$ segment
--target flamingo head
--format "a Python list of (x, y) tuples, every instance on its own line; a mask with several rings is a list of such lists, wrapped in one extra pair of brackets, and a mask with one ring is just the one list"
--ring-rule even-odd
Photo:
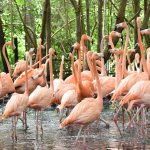
[(49, 54), (51, 55), (55, 55), (55, 50), (52, 48), (49, 49)]
[(125, 22), (123, 22), (115, 25), (117, 26), (115, 27), (120, 28), (127, 28), (127, 23)]
[(140, 31), (142, 35), (146, 34), (150, 35), (150, 29), (145, 29)]
[(137, 27), (140, 28), (141, 23), (140, 18), (141, 17), (137, 17), (137, 21), (136, 19), (137, 23)]

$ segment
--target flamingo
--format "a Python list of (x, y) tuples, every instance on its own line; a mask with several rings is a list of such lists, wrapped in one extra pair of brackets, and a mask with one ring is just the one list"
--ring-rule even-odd
[(141, 30), (141, 34), (144, 35), (144, 34), (149, 35), (150, 35), (150, 29), (143, 29), (145, 30)]
[(77, 105), (79, 101), (81, 101), (80, 89), (79, 88), (77, 80), (77, 76), (76, 74), (77, 72), (75, 71), (74, 60), (74, 56), (71, 52), (70, 54), (72, 67), (73, 73), (75, 80), (75, 84), (76, 88), (74, 89), (73, 89), (66, 91), (62, 97), (61, 102), (61, 104), (56, 107), (59, 109), (60, 113), (60, 122), (62, 118), (62, 110), (65, 108), (72, 108), (76, 105)]
[(139, 81), (144, 80), (149, 80), (149, 77), (148, 70), (144, 55), (144, 46), (141, 39), (140, 30), (140, 19), (138, 16), (137, 20), (138, 30), (138, 39), (140, 47), (141, 57), (141, 62), (143, 66), (144, 72), (139, 73), (137, 72), (134, 73), (129, 75), (121, 81), (121, 82), (118, 87), (115, 91), (111, 99), (113, 101), (115, 101), (118, 97), (124, 93), (127, 93), (134, 84)]
[[(27, 61), (26, 62), (26, 66), (25, 75), (26, 80), (25, 81), (25, 90), (24, 94), (22, 94), (14, 93), (7, 103), (3, 114), (2, 115), (0, 119), (2, 121), (12, 116), (13, 118), (13, 126), (14, 124), (13, 128), (12, 138), (13, 140), (14, 142), (14, 140), (17, 141), (16, 129), (17, 117), (17, 116), (21, 115), (22, 112), (26, 109), (28, 102), (29, 98), (28, 83), (27, 65)], [(26, 61), (27, 59), (27, 57), (26, 55)]]
[[(122, 78), (121, 65), (120, 61), (117, 55), (119, 54), (120, 56), (120, 53), (118, 53), (115, 54), (116, 69), (115, 70), (116, 74), (115, 89), (117, 88)], [(109, 34), (109, 44), (110, 44), (113, 51), (115, 50), (115, 49), (114, 45), (112, 41), (112, 37), (117, 37), (115, 36), (120, 37), (121, 37), (121, 34), (117, 32), (113, 31)], [(121, 52), (121, 56), (122, 55), (122, 51), (119, 50), (119, 52)]]
[[(77, 141), (81, 131), (84, 126), (86, 126), (95, 121), (98, 119), (103, 108), (103, 97), (101, 91), (101, 87), (96, 68), (96, 64), (95, 61), (97, 53), (93, 53), (92, 57), (93, 61), (93, 65), (95, 77), (97, 82), (97, 87), (98, 95), (96, 99), (95, 99), (91, 97), (83, 99), (82, 101), (75, 106), (67, 118), (63, 120), (61, 124), (60, 123), (60, 128), (64, 128), (64, 127), (69, 125), (72, 124), (78, 124), (82, 125), (78, 133), (76, 140)], [(84, 137), (84, 141), (85, 143), (85, 139)]]
[[(46, 85), (44, 75), (43, 77), (44, 67), (44, 63), (42, 66), (42, 55), (41, 48), (39, 49), (40, 51), (40, 57), (39, 64), (39, 68), (34, 69), (32, 68), (31, 68), (27, 71), (28, 75), (29, 89), (29, 93), (30, 93), (38, 86), (36, 85), (44, 86)], [(23, 93), (25, 89), (25, 84), (24, 86), (25, 78), (23, 74), (25, 73), (23, 73), (14, 81), (14, 85), (17, 93)], [(41, 38), (39, 41), (39, 48), (41, 45)]]
[(60, 67), (59, 78), (58, 79), (54, 79), (54, 95), (60, 85), (64, 83), (63, 78), (63, 71), (64, 59), (64, 55), (62, 55), (62, 59)]
[(85, 45), (85, 41), (89, 41), (93, 43), (92, 38), (89, 36), (85, 34), (84, 33), (81, 37), (80, 44), (81, 53), (83, 56), (82, 60), (83, 62), (83, 70), (85, 70), (86, 66), (86, 57), (87, 49)]
[(11, 41), (7, 42), (3, 45), (2, 52), (8, 68), (9, 72), (9, 73), (2, 72), (0, 73), (1, 79), (1, 83), (2, 89), (0, 93), (0, 98), (6, 95), (6, 94), (15, 92), (15, 88), (13, 84), (12, 78), (11, 77), (11, 73), (12, 73), (10, 65), (5, 53), (6, 46), (10, 46), (13, 47), (13, 45)]
[[(84, 80), (88, 80), (92, 81), (93, 80), (91, 72), (88, 70), (84, 70), (86, 71), (81, 72), (81, 79)], [(78, 53), (78, 58), (80, 54), (81, 56), (80, 48), (80, 44), (77, 42), (73, 44), (71, 48), (71, 53), (73, 49), (77, 49)], [(70, 83), (68, 84), (72, 83), (75, 83), (74, 75), (72, 75), (70, 76), (65, 79), (65, 83), (67, 84)], [(80, 59), (78, 62), (78, 68), (79, 66)]]
[[(49, 58), (50, 74), (50, 88), (47, 87), (49, 86), (42, 87), (38, 85), (34, 91), (30, 94), (28, 103), (28, 107), (32, 108), (36, 110), (36, 128), (38, 132), (38, 113), (39, 109), (40, 111), (44, 109), (49, 106), (49, 104), (52, 98), (53, 98), (54, 90), (53, 80), (52, 67), (52, 55), (54, 55), (54, 49), (52, 48), (50, 48), (49, 53)], [(41, 128), (43, 134), (42, 120), (41, 121)]]
[[(26, 63), (26, 61), (24, 60), (19, 60), (16, 64), (16, 66), (13, 73), (13, 77), (16, 78), (20, 75), (21, 75), (21, 73), (25, 71)], [(33, 51), (35, 50), (31, 49), (30, 48), (28, 55), (30, 62), (30, 67), (29, 65), (27, 69), (30, 69), (32, 64), (32, 59)]]

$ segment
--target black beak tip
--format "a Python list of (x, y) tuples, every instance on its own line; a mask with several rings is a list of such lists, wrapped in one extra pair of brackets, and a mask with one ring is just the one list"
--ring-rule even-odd
[(92, 42), (92, 46), (94, 44), (94, 40), (92, 40), (91, 44)]
[(74, 48), (73, 45), (70, 49), (70, 53), (72, 53)]

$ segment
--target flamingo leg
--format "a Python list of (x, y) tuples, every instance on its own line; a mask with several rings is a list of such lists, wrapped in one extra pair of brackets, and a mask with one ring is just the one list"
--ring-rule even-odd
[(28, 127), (27, 124), (27, 118), (26, 113), (27, 113), (25, 109), (23, 112), (23, 122), (24, 128), (26, 131)]
[(12, 119), (12, 138), (13, 142), (16, 142), (17, 140), (16, 128), (17, 120), (17, 116), (13, 116)]
[(132, 118), (130, 122), (128, 123), (127, 127), (129, 127), (129, 125), (133, 122), (135, 118), (141, 111), (145, 106), (146, 105), (142, 104), (136, 113)]
[(39, 110), (35, 110), (36, 114), (36, 137), (37, 141), (38, 139), (39, 126), (38, 128), (39, 121)]
[(122, 107), (123, 106), (120, 106), (116, 114), (115, 114), (113, 119), (116, 126), (121, 136), (122, 136), (122, 134), (117, 122), (118, 120), (118, 114), (120, 110)]
[(40, 120), (40, 125), (42, 136), (43, 134), (43, 128), (42, 124), (43, 118), (43, 111), (41, 109), (40, 113), (41, 119), (40, 118), (41, 122)]
[(100, 122), (101, 120), (104, 124), (105, 122), (106, 128), (107, 128), (111, 127), (110, 126), (108, 122), (102, 118), (100, 118)]
[(125, 112), (124, 108), (122, 106), (122, 119), (123, 131), (124, 129), (125, 116), (124, 112)]
[(84, 126), (82, 124), (79, 130), (76, 138), (76, 143), (78, 139)]

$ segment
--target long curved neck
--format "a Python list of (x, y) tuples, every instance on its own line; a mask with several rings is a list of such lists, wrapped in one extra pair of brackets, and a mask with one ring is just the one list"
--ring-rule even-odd
[(140, 29), (138, 26), (138, 40), (140, 48), (141, 56), (141, 61), (143, 66), (144, 72), (148, 73), (148, 71), (145, 58), (144, 53), (144, 46), (142, 42), (140, 31)]
[(79, 59), (78, 66), (78, 82), (80, 89), (82, 85), (81, 76), (81, 56), (80, 49), (76, 49), (78, 50), (78, 61)]
[(126, 37), (125, 46), (123, 51), (123, 55), (122, 66), (122, 78), (123, 78), (127, 75), (126, 62), (126, 53), (129, 40), (129, 30), (127, 25), (125, 29), (126, 31)]
[(53, 94), (54, 92), (54, 88), (53, 77), (53, 73), (52, 60), (52, 54), (50, 52), (49, 59), (49, 63), (50, 77), (50, 89), (51, 87)]
[(71, 56), (71, 61), (72, 69), (72, 73), (74, 77), (75, 81), (75, 84), (77, 84), (77, 75), (75, 74), (77, 74), (74, 63), (74, 49)]
[(87, 52), (87, 62), (92, 76), (93, 81), (94, 79), (94, 73), (91, 60), (90, 56)]
[(149, 75), (150, 77), (150, 48), (148, 48), (147, 51), (147, 66)]
[(7, 57), (6, 56), (5, 49), (6, 51), (6, 43), (3, 45), (2, 52), (7, 65), (9, 73), (10, 73), (10, 77), (12, 75), (12, 71)]
[[(120, 74), (119, 67), (120, 69), (119, 59), (117, 55), (115, 54), (114, 53), (115, 57), (115, 61), (116, 65), (115, 70), (116, 74), (115, 83), (115, 90), (117, 88), (120, 82)], [(109, 44), (110, 44), (112, 49), (114, 49), (115, 48), (113, 42), (112, 41), (112, 37), (110, 33), (109, 38)]]
[(130, 56), (127, 52), (127, 60), (129, 65), (130, 71), (134, 71), (133, 70), (130, 59)]
[(102, 56), (101, 59), (101, 74), (102, 76), (106, 76), (107, 75), (105, 66), (104, 62), (104, 58)]
[(64, 60), (64, 56), (62, 56), (62, 61), (61, 62), (59, 75), (59, 79), (63, 79), (63, 70)]
[(39, 48), (39, 67), (41, 67), (42, 63), (42, 48), (41, 41), (40, 39)]
[(82, 55), (83, 66), (83, 70), (87, 69), (86, 68), (86, 58), (87, 50), (85, 44), (85, 39), (83, 38), (81, 38), (81, 44), (80, 42), (81, 47), (81, 51), (78, 52), (81, 53), (82, 53), (83, 57)]
[(28, 62), (27, 58), (28, 60), (27, 56), (28, 57), (26, 53), (26, 61), (25, 74), (25, 93), (29, 96), (28, 82), (28, 76), (27, 71), (28, 66)]
[(97, 99), (99, 102), (103, 102), (103, 98), (102, 93), (100, 81), (98, 75), (98, 73), (96, 67), (96, 61), (97, 60), (93, 59), (93, 68), (94, 72), (97, 85), (97, 90), (98, 94)]

